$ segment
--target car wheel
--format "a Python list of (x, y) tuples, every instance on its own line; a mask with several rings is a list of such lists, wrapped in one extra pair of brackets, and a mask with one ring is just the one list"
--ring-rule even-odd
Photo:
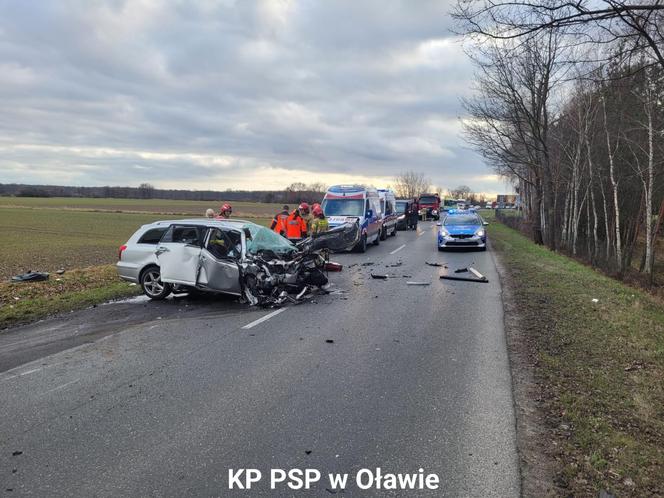
[(381, 230), (381, 233), (377, 234), (375, 240), (373, 241), (373, 245), (377, 246), (380, 245), (381, 238), (382, 232)]
[(157, 300), (165, 299), (171, 292), (172, 288), (170, 284), (162, 282), (161, 280), (159, 267), (151, 266), (146, 269), (141, 273), (140, 282), (143, 291), (150, 299)]
[(387, 230), (388, 229), (385, 228), (381, 229), (380, 238), (381, 241), (383, 241), (387, 239)]
[(356, 251), (360, 253), (365, 253), (367, 249), (367, 234), (363, 234), (361, 240), (356, 247)]
[(395, 225), (391, 234), (392, 238), (393, 237), (397, 235), (397, 229), (396, 225)]

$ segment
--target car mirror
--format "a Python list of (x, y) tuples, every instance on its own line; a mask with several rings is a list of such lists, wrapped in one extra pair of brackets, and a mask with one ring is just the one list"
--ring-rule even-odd
[(488, 226), (489, 224), (489, 222), (484, 221), (483, 224), (483, 226)]

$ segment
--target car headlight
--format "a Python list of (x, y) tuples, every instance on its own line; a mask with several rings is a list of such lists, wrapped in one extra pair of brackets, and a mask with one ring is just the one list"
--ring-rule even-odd
[(432, 213), (432, 214), (436, 215), (438, 214), (438, 210), (435, 209), (431, 211)]
[(447, 230), (443, 229), (441, 229), (440, 232), (439, 232), (442, 237), (445, 237), (449, 236), (449, 232)]
[(485, 230), (481, 228), (474, 233), (479, 237), (483, 237), (485, 234)]

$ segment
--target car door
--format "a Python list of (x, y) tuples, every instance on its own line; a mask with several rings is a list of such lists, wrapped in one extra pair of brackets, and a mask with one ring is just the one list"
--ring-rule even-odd
[(201, 227), (193, 225), (183, 225), (175, 224), (170, 226), (157, 246), (155, 252), (160, 269), (161, 279), (164, 282), (195, 286), (197, 282), (200, 266), (202, 247), (202, 237), (203, 233)]
[(198, 278), (198, 285), (215, 291), (239, 295), (241, 292), (239, 264), (245, 253), (246, 244), (243, 233), (239, 230), (214, 227), (210, 227), (205, 236), (201, 257), (201, 266)]

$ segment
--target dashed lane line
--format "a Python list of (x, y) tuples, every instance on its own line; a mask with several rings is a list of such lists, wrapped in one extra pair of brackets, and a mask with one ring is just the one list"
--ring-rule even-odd
[(270, 319), (286, 310), (286, 308), (280, 308), (244, 326), (241, 328), (246, 330), (254, 327)]

